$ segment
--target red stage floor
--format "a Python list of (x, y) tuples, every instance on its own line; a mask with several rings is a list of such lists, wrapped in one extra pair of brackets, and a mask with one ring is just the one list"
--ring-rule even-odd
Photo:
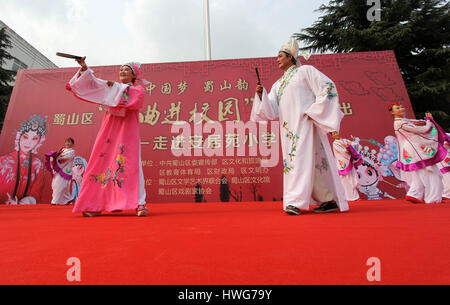
[(75, 284), (67, 280), (67, 271), (72, 267), (65, 264), (70, 257), (77, 257), (80, 261), (81, 284), (207, 284), (258, 284), (375, 284), (367, 280), (367, 271), (372, 267), (366, 264), (369, 258), (376, 257), (380, 262), (381, 284), (450, 284), (450, 204), (412, 204), (402, 200), (353, 202), (350, 212), (323, 214), (306, 213), (299, 216), (290, 216), (281, 211), (281, 202), (248, 203), (158, 204), (150, 205), (150, 216), (141, 218), (134, 216), (134, 212), (110, 213), (100, 217), (86, 218), (71, 212), (72, 207), (43, 205), (31, 206), (0, 206), (0, 284)]

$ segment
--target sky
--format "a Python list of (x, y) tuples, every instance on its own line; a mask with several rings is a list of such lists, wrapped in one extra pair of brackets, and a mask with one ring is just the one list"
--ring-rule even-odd
[[(84, 56), (88, 65), (94, 66), (117, 65), (132, 61), (147, 63), (156, 63), (206, 60), (205, 44), (206, 40), (204, 0), (28, 0), (0, 0), (0, 19), (19, 35), (59, 67), (73, 67), (77, 64), (72, 60), (56, 56), (56, 51)], [(328, 4), (328, 0), (209, 0), (211, 45), (211, 60), (224, 59), (266, 57), (276, 56), (282, 44), (286, 43), (292, 34), (312, 25), (320, 17), (320, 13), (314, 11), (324, 4)]]

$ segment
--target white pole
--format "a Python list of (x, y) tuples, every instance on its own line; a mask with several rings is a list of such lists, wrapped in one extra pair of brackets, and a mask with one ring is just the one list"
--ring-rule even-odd
[(209, 12), (209, 0), (205, 0), (205, 18), (206, 36), (206, 56), (207, 60), (211, 60), (211, 52), (210, 35), (210, 31)]

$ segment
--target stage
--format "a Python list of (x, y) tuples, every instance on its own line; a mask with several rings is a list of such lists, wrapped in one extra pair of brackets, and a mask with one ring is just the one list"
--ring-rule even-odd
[[(231, 285), (370, 284), (450, 284), (450, 204), (414, 204), (401, 200), (375, 200), (351, 203), (349, 213), (315, 214), (309, 211), (299, 216), (290, 216), (282, 212), (282, 202), (215, 203), (193, 203), (149, 204), (149, 217), (136, 217), (134, 210), (120, 213), (107, 213), (98, 217), (87, 218), (71, 212), (73, 206), (52, 206), (45, 204), (30, 206), (0, 206), (0, 284), (118, 284)], [(81, 281), (69, 282), (67, 276), (70, 265), (66, 264), (71, 256), (79, 259)], [(372, 264), (367, 265), (368, 258), (379, 258), (379, 273), (381, 281), (369, 282), (367, 274)]]

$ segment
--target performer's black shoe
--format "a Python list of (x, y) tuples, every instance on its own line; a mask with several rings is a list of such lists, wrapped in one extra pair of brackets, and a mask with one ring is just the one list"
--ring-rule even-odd
[(296, 207), (291, 205), (288, 205), (286, 208), (285, 212), (290, 215), (299, 215), (301, 214), (300, 210)]
[(339, 209), (335, 201), (329, 201), (323, 203), (317, 208), (314, 209), (313, 212), (318, 213), (327, 213), (336, 211)]
[(85, 217), (93, 217), (98, 216), (102, 213), (100, 212), (82, 212), (82, 215)]

